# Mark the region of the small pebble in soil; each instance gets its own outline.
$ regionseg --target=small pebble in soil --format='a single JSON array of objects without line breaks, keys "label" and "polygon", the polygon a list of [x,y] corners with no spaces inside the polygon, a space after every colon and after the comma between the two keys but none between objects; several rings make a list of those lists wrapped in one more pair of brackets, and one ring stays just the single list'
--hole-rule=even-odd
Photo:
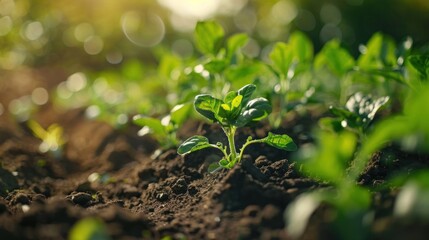
[{"label": "small pebble in soil", "polygon": [[256,217],[260,210],[260,207],[256,205],[250,205],[246,207],[243,212],[243,215],[249,217]]},{"label": "small pebble in soil", "polygon": [[13,201],[13,204],[19,204],[17,203],[24,204],[30,204],[30,200],[28,196],[27,195],[22,193],[18,193],[15,197]]},{"label": "small pebble in soil", "polygon": [[189,185],[188,188],[188,193],[193,196],[197,194],[198,192],[198,190],[196,186],[194,185]]},{"label": "small pebble in soil", "polygon": [[185,180],[186,179],[180,178],[172,185],[172,189],[175,194],[182,194],[186,193],[188,189],[187,184]]},{"label": "small pebble in soil", "polygon": [[160,193],[159,192],[156,196],[156,199],[159,201],[163,202],[168,200],[169,198],[168,194],[163,192]]},{"label": "small pebble in soil", "polygon": [[93,197],[89,194],[84,192],[79,192],[75,194],[71,197],[71,199],[73,203],[81,206],[85,206],[91,202],[92,198]]},{"label": "small pebble in soil", "polygon": [[21,207],[23,212],[25,213],[29,211],[30,210],[30,206],[28,205],[22,205],[22,207]]}]

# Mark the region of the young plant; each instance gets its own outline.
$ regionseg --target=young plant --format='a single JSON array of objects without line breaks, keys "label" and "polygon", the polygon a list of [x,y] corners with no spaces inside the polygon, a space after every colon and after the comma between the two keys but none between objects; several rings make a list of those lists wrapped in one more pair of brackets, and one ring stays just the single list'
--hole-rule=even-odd
[{"label": "young plant", "polygon": [[378,110],[388,102],[389,98],[388,96],[381,97],[374,99],[371,95],[365,96],[362,92],[357,92],[349,98],[344,108],[330,106],[331,113],[335,115],[335,118],[325,118],[321,119],[321,123],[323,127],[334,130],[334,131],[338,132],[344,129],[348,129],[352,131],[357,133],[362,138],[364,135]]},{"label": "young plant", "polygon": [[237,129],[251,123],[262,120],[270,114],[272,110],[271,106],[267,99],[260,97],[251,100],[251,96],[256,89],[256,85],[249,84],[236,91],[232,91],[227,94],[223,100],[215,98],[207,94],[203,94],[195,96],[194,106],[196,111],[208,119],[216,123],[220,124],[228,140],[228,147],[219,142],[215,144],[211,144],[207,138],[203,136],[195,136],[191,137],[181,144],[178,149],[178,153],[184,155],[202,149],[211,147],[220,150],[224,156],[220,161],[209,166],[209,172],[213,172],[220,168],[224,168],[231,169],[236,163],[241,161],[245,148],[251,144],[260,143],[264,143],[277,148],[288,151],[295,151],[297,147],[291,138],[287,134],[279,135],[268,132],[268,136],[262,139],[252,139],[250,136],[241,148],[237,153],[234,137]]},{"label": "young plant", "polygon": [[167,149],[172,147],[176,147],[179,143],[179,141],[176,136],[176,133],[178,129],[184,122],[187,118],[190,112],[191,104],[180,104],[173,107],[169,114],[161,119],[150,117],[145,116],[140,114],[133,117],[133,122],[137,125],[143,127],[138,133],[139,136],[150,134],[160,143],[163,148]]},{"label": "young plant", "polygon": [[32,130],[35,137],[39,138],[42,142],[39,146],[39,151],[43,153],[49,152],[53,154],[57,158],[61,157],[63,145],[65,144],[65,140],[63,134],[63,128],[57,124],[53,124],[49,126],[46,130],[38,123],[36,121],[30,120],[28,123],[28,127]]}]

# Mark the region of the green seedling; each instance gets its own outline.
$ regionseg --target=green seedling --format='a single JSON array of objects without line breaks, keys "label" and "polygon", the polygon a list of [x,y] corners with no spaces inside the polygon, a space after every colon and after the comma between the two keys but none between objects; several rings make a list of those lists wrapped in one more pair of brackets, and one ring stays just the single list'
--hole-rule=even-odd
[{"label": "green seedling", "polygon": [[46,130],[38,123],[35,121],[31,120],[28,122],[28,126],[32,131],[35,137],[39,138],[42,142],[39,146],[39,151],[43,153],[49,152],[53,153],[55,157],[61,156],[62,147],[66,143],[63,134],[63,128],[57,124],[53,124],[49,126]]},{"label": "green seedling", "polygon": [[330,110],[335,116],[335,118],[325,118],[321,119],[321,124],[325,127],[329,128],[337,132],[342,130],[346,128],[353,131],[357,133],[362,137],[365,132],[370,124],[373,120],[378,110],[388,102],[389,98],[388,96],[377,98],[375,99],[370,96],[364,96],[362,92],[358,92],[351,96],[344,107],[335,107],[331,106]]},{"label": "green seedling", "polygon": [[245,126],[251,123],[257,122],[265,118],[271,113],[272,109],[270,104],[267,99],[260,97],[251,100],[251,96],[256,89],[256,85],[249,84],[236,91],[232,91],[227,94],[223,100],[215,98],[207,94],[196,95],[194,105],[196,111],[206,118],[216,123],[220,124],[228,140],[229,147],[225,146],[221,143],[211,144],[207,138],[203,136],[195,136],[191,137],[181,144],[178,149],[179,154],[184,155],[202,149],[211,147],[220,150],[224,156],[220,161],[209,166],[209,172],[215,171],[221,168],[231,169],[236,163],[241,161],[245,148],[251,144],[260,143],[264,143],[277,148],[288,151],[295,151],[297,147],[291,138],[287,134],[280,135],[269,133],[268,136],[262,139],[253,139],[249,137],[240,150],[240,152],[237,152],[234,138],[237,128]]},{"label": "green seedling", "polygon": [[141,114],[133,116],[133,122],[137,125],[143,127],[138,133],[139,136],[143,136],[149,134],[151,134],[161,145],[165,149],[178,146],[179,142],[176,135],[178,129],[185,121],[189,115],[192,104],[180,104],[173,107],[169,114],[161,119],[146,116]]}]

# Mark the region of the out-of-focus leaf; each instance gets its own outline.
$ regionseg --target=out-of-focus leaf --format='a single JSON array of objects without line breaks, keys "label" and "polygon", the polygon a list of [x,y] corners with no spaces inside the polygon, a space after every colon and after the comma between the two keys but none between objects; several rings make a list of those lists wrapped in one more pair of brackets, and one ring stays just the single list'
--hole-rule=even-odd
[{"label": "out-of-focus leaf", "polygon": [[247,44],[248,40],[248,36],[246,34],[242,34],[236,34],[227,39],[227,58],[231,58],[234,53],[239,49]]},{"label": "out-of-focus leaf", "polygon": [[95,218],[84,218],[76,223],[72,228],[69,234],[68,240],[109,240],[111,239],[108,234],[107,231],[105,224],[99,219]]},{"label": "out-of-focus leaf", "polygon": [[366,45],[365,50],[360,56],[358,60],[358,66],[362,69],[376,69],[388,66],[393,66],[397,65],[396,51],[396,47],[394,41],[386,36],[380,33],[375,33],[371,38]]},{"label": "out-of-focus leaf", "polygon": [[190,112],[192,108],[192,104],[190,103],[183,103],[185,104],[181,104],[174,106],[170,112],[171,119],[170,121],[180,126],[181,125],[186,121],[189,116]]},{"label": "out-of-focus leaf", "polygon": [[416,70],[421,74],[424,79],[427,79],[429,72],[429,55],[413,55],[408,58],[409,61]]},{"label": "out-of-focus leaf", "polygon": [[213,74],[216,73],[221,73],[227,67],[227,63],[225,61],[221,60],[212,60],[205,64],[204,63],[204,68],[209,72]]},{"label": "out-of-focus leaf", "polygon": [[311,41],[304,33],[297,31],[293,33],[292,33],[289,40],[289,43],[292,48],[294,52],[294,58],[296,61],[303,62],[307,62],[311,60],[313,56],[313,45]]},{"label": "out-of-focus leaf", "polygon": [[194,35],[197,48],[203,53],[206,54],[216,55],[220,49],[222,41],[224,37],[224,31],[221,25],[214,21],[205,21],[203,22],[198,22],[196,26],[195,33]]},{"label": "out-of-focus leaf", "polygon": [[316,57],[314,64],[316,68],[322,68],[326,66],[335,74],[339,76],[343,76],[345,74],[349,71],[352,70],[355,65],[355,61],[353,57],[345,49],[341,48],[339,41],[335,40],[332,40],[325,44],[323,48]]},{"label": "out-of-focus leaf", "polygon": [[269,56],[273,66],[273,69],[285,77],[287,76],[292,62],[293,56],[293,50],[290,46],[285,43],[281,42],[277,42],[274,46]]},{"label": "out-of-focus leaf", "polygon": [[133,123],[139,126],[143,127],[147,126],[151,131],[153,133],[158,136],[162,137],[167,135],[165,128],[165,127],[161,122],[161,120],[155,118],[149,117],[142,115],[135,115],[133,118]]},{"label": "out-of-focus leaf", "polygon": [[355,149],[357,140],[355,135],[349,132],[342,132],[338,134],[330,132],[319,132],[318,147],[310,152],[308,148],[302,148],[299,153],[303,159],[303,165],[302,170],[310,176],[325,181],[340,184],[345,176],[348,164],[352,159]]}]

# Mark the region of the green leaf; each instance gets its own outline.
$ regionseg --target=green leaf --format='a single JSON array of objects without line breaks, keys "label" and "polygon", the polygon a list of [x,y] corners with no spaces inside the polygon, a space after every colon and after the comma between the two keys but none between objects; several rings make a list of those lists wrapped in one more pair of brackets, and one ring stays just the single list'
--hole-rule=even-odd
[{"label": "green leaf", "polygon": [[413,55],[408,58],[409,61],[412,65],[422,76],[425,80],[428,76],[429,68],[429,55]]},{"label": "green leaf", "polygon": [[285,77],[288,73],[293,57],[293,49],[288,45],[282,42],[277,42],[274,46],[272,50],[269,55],[269,57],[272,63],[274,70]]},{"label": "green leaf", "polygon": [[236,91],[231,91],[229,92],[228,92],[224,99],[224,102],[228,104],[230,104],[232,101],[238,94]]},{"label": "green leaf", "polygon": [[203,136],[199,136],[197,135],[189,138],[180,145],[177,150],[178,154],[183,155],[188,154],[195,151],[206,148],[211,147],[211,146],[207,138]]},{"label": "green leaf", "polygon": [[211,163],[208,167],[207,171],[210,173],[213,173],[221,169],[223,167],[221,166],[220,166],[218,162],[213,162],[215,163]]},{"label": "green leaf", "polygon": [[252,84],[249,84],[242,87],[242,88],[237,91],[238,95],[242,95],[243,97],[242,102],[241,100],[241,105],[244,106],[249,102],[251,96],[256,89],[256,86]]},{"label": "green leaf", "polygon": [[316,56],[315,63],[314,62],[316,68],[321,68],[326,66],[335,74],[339,76],[343,76],[345,74],[349,71],[352,70],[355,65],[355,61],[353,57],[349,54],[347,50],[341,48],[339,41],[335,40],[332,40],[326,43],[320,53]]},{"label": "green leaf", "polygon": [[206,118],[215,122],[222,122],[223,119],[219,119],[219,113],[221,106],[223,103],[223,101],[219,99],[213,97],[207,94],[200,94],[202,95],[197,95],[195,98],[194,104],[196,111]]},{"label": "green leaf", "polygon": [[389,98],[388,96],[377,98],[379,99],[373,99],[370,95],[364,96],[362,92],[358,92],[356,93],[350,97],[346,104],[346,109],[351,112],[354,113],[359,116],[364,120],[362,121],[372,121],[375,116],[376,112],[384,105],[388,102]]},{"label": "green leaf", "polygon": [[291,34],[289,41],[289,44],[292,48],[294,51],[294,59],[300,62],[306,62],[311,61],[311,60],[313,56],[313,46],[311,40],[304,34],[301,32],[297,31]]},{"label": "green leaf", "polygon": [[358,66],[363,69],[374,69],[381,68],[387,66],[397,66],[396,51],[396,47],[394,41],[390,38],[380,33],[375,33],[368,42],[366,46],[365,52],[361,54],[358,60]]},{"label": "green leaf", "polygon": [[319,132],[318,147],[317,149],[308,148],[301,148],[299,154],[303,156],[303,165],[302,170],[308,175],[317,179],[334,183],[339,184],[344,181],[346,174],[346,170],[350,163],[355,152],[356,146],[356,137],[352,132],[344,131],[338,134],[331,132]]},{"label": "green leaf", "polygon": [[236,34],[227,39],[227,58],[229,58],[230,59],[237,50],[242,47],[246,45],[248,41],[248,37],[246,34],[240,33],[242,34]]},{"label": "green leaf", "polygon": [[172,122],[180,126],[181,125],[188,119],[192,106],[192,104],[190,103],[183,103],[185,104],[181,104],[174,106],[170,112],[171,119],[169,120]]},{"label": "green leaf", "polygon": [[223,60],[212,60],[205,64],[204,65],[204,69],[205,69],[210,73],[214,74],[215,73],[221,73],[227,67],[227,63]]},{"label": "green leaf", "polygon": [[249,123],[259,121],[266,117],[271,113],[272,109],[271,105],[266,98],[257,98],[248,102],[248,103],[234,124],[235,126],[240,127],[244,126]]},{"label": "green leaf", "polygon": [[269,132],[267,137],[262,140],[269,145],[282,150],[289,151],[293,151],[297,150],[297,146],[289,136],[285,134],[280,135]]},{"label": "green leaf", "polygon": [[75,224],[74,224],[69,233],[69,235],[68,239],[71,240],[95,240],[93,239],[102,240],[109,240],[111,239],[108,234],[107,232],[108,232],[104,223],[100,219],[96,218],[85,218],[81,220],[80,220]]},{"label": "green leaf", "polygon": [[165,136],[167,135],[164,124],[163,126],[160,120],[155,118],[149,117],[142,115],[135,115],[133,118],[133,123],[139,126],[144,127],[146,126],[150,128],[151,131],[155,134],[159,136]]},{"label": "green leaf", "polygon": [[202,22],[198,22],[196,26],[195,33],[194,35],[197,47],[202,53],[216,55],[220,48],[222,41],[224,37],[224,31],[221,25],[214,21],[206,21]]}]

